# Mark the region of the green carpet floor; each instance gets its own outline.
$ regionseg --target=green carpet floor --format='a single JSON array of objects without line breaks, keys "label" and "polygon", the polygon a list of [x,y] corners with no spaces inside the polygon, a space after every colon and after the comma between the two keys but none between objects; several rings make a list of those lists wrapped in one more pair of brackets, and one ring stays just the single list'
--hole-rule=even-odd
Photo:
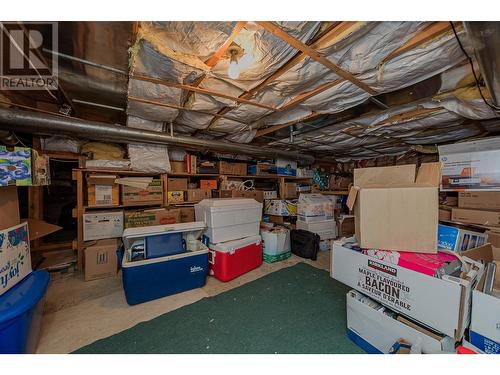
[{"label": "green carpet floor", "polygon": [[327,272],[303,263],[288,268],[282,269],[252,282],[213,297],[207,298],[175,310],[79,349],[75,353],[365,353],[353,343],[346,337],[346,303],[345,296],[349,288],[330,278]]}]

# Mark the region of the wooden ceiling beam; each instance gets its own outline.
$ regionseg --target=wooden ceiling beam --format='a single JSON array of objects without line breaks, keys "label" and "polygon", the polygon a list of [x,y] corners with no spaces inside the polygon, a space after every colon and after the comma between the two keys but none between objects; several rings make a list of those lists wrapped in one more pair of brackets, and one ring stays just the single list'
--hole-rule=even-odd
[{"label": "wooden ceiling beam", "polygon": [[[240,97],[249,98],[266,86],[280,77],[308,56],[303,52],[299,52],[286,63],[276,70],[273,74],[268,77],[258,85],[241,95]],[[341,22],[338,24],[333,24],[330,28],[320,35],[318,39],[312,42],[311,47],[315,49],[323,47],[329,43],[333,39],[344,33],[358,22]]]},{"label": "wooden ceiling beam", "polygon": [[256,24],[258,24],[272,34],[286,42],[296,49],[304,53],[312,59],[318,62],[326,67],[342,78],[349,81],[366,92],[373,96],[379,94],[365,83],[357,79],[350,73],[344,70],[319,53],[317,50],[295,38],[290,35],[272,22],[263,21]]},{"label": "wooden ceiling beam", "polygon": [[404,44],[392,52],[382,60],[382,63],[389,61],[431,40],[451,30],[451,26],[449,22],[440,21],[442,22],[434,22],[428,26],[411,38]]},{"label": "wooden ceiling beam", "polygon": [[143,75],[137,74],[132,74],[129,78],[150,82],[156,84],[163,85],[169,87],[177,88],[183,90],[188,90],[196,92],[203,94],[225,98],[237,102],[247,104],[266,109],[273,111],[277,111],[277,108],[246,99],[229,95],[224,93],[189,85],[159,79]]},{"label": "wooden ceiling beam", "polygon": [[288,123],[274,125],[266,128],[261,129],[257,131],[255,136],[254,139],[268,134],[287,127],[304,121],[311,120],[320,116],[321,116],[321,114],[313,112],[313,113],[305,117],[298,120],[295,120],[287,122]]},{"label": "wooden ceiling beam", "polygon": [[236,23],[236,24],[232,32],[229,36],[225,42],[211,57],[205,61],[205,64],[211,68],[215,66],[225,54],[230,45],[232,44],[235,38],[242,29],[246,26],[247,22],[245,21],[240,21]]},{"label": "wooden ceiling beam", "polygon": [[[239,99],[251,99],[255,94],[285,73],[295,66],[307,56],[304,52],[298,52],[298,53],[258,85],[240,95]],[[311,46],[318,48],[325,46],[335,38],[346,32],[358,22],[337,22],[339,23],[334,23],[313,40]],[[223,107],[217,114],[226,114],[233,109],[229,107]],[[207,128],[208,131],[217,119],[218,118],[214,117]]]},{"label": "wooden ceiling beam", "polygon": [[335,86],[344,81],[343,79],[338,79],[333,81],[327,82],[312,90],[307,92],[302,93],[298,95],[288,102],[282,106],[278,108],[280,111],[284,111],[302,102],[323,92],[330,88]]},{"label": "wooden ceiling beam", "polygon": [[[229,47],[233,42],[235,38],[242,29],[246,26],[247,22],[240,21],[236,23],[236,24],[233,30],[222,46],[209,58],[204,62],[210,69],[213,69],[224,55]],[[199,87],[206,78],[208,74],[204,73],[198,78],[193,82],[191,86],[195,87]],[[191,89],[185,92],[183,103],[183,107],[188,102],[193,92]]]}]

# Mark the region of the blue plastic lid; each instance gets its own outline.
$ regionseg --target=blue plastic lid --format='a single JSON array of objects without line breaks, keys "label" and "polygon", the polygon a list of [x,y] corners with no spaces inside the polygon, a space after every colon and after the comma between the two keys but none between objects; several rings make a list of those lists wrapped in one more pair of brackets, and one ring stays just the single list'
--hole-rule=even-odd
[{"label": "blue plastic lid", "polygon": [[44,296],[49,284],[50,278],[49,273],[44,270],[41,270],[32,272],[12,288],[0,296],[0,323],[5,322],[22,314],[37,304]]}]

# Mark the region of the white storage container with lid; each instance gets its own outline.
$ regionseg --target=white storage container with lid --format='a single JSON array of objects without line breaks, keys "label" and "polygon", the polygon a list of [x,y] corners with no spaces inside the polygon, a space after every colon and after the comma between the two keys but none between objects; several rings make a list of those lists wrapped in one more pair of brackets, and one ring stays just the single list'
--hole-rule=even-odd
[{"label": "white storage container with lid", "polygon": [[220,198],[218,199],[206,199],[195,205],[195,215],[197,221],[205,221],[207,225],[207,229],[204,234],[209,237],[211,243],[216,243],[234,240],[247,237],[259,235],[259,228],[262,215],[262,211],[263,205],[253,199],[246,199]]}]

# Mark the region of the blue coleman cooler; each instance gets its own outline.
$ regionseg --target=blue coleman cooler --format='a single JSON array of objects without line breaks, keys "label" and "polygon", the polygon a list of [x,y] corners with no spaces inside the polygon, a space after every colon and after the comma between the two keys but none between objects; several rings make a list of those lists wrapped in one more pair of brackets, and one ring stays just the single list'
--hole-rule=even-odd
[{"label": "blue coleman cooler", "polygon": [[0,354],[11,354],[34,353],[38,342],[42,318],[44,297],[50,281],[50,277],[47,271],[34,271],[9,290],[0,296]]},{"label": "blue coleman cooler", "polygon": [[[134,228],[127,228],[123,233],[123,240],[125,252],[122,263],[122,281],[127,303],[133,305],[204,286],[208,271],[208,248],[198,239],[205,228],[205,222],[184,223]],[[138,257],[133,254],[140,243],[146,244],[145,257]],[[148,252],[147,245],[155,242],[154,257],[147,257]],[[166,238],[167,234],[172,240],[165,241],[150,241],[150,238]],[[162,244],[168,248],[167,253],[172,255],[159,256],[163,251]],[[177,252],[173,246],[180,246]]]}]

